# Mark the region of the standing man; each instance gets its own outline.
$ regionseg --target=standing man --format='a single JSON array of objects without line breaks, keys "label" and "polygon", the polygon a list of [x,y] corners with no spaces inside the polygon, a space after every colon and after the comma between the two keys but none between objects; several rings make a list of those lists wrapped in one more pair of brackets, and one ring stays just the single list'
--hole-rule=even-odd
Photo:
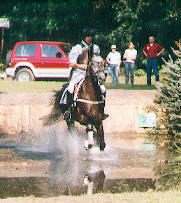
[{"label": "standing man", "polygon": [[150,36],[149,39],[149,44],[146,44],[144,48],[143,47],[143,52],[145,56],[146,58],[147,56],[147,68],[146,66],[147,72],[147,85],[151,85],[151,77],[152,69],[153,69],[155,77],[155,80],[158,81],[159,81],[159,77],[158,64],[158,58],[163,52],[165,50],[164,47],[163,47],[157,43],[155,43],[155,40],[153,36]]},{"label": "standing man", "polygon": [[114,84],[116,81],[116,84],[119,84],[119,75],[120,71],[121,57],[120,53],[117,51],[116,50],[116,45],[112,45],[111,48],[111,52],[108,54],[106,59],[109,65],[109,71],[112,78],[112,83]]},{"label": "standing man", "polygon": [[[71,49],[71,50],[69,54],[70,67],[71,66],[73,71],[69,84],[67,88],[67,103],[66,101],[67,106],[67,110],[64,114],[64,116],[65,120],[69,119],[70,113],[69,108],[73,103],[73,93],[75,84],[79,83],[82,79],[84,79],[86,75],[86,71],[88,64],[89,60],[93,54],[99,54],[100,52],[100,47],[95,44],[93,44],[93,37],[94,33],[92,29],[88,28],[86,28],[83,30],[83,34],[82,41]],[[106,90],[106,89],[104,85],[100,85],[100,87],[102,94],[102,96],[105,100]],[[102,119],[106,119],[109,115],[108,114],[104,114]]]}]

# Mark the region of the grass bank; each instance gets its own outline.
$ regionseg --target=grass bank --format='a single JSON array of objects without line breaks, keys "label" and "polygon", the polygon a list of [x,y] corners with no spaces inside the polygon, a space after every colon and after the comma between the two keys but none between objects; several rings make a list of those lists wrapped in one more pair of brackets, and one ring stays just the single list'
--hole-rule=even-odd
[{"label": "grass bank", "polygon": [[2,203],[25,203],[23,202],[30,203],[61,203],[59,202],[68,203],[119,203],[169,203],[180,203],[181,201],[181,192],[179,191],[168,191],[164,192],[134,192],[130,193],[112,194],[98,194],[92,195],[72,196],[64,196],[54,197],[44,198],[26,197],[20,198],[22,197],[16,198],[11,198],[5,199],[0,201]]},{"label": "grass bank", "polygon": [[23,82],[19,82],[12,80],[1,80],[0,83],[0,92],[17,93],[45,93],[50,92],[54,90],[59,90],[65,82],[59,81],[41,81]]},{"label": "grass bank", "polygon": [[[0,80],[0,92],[19,93],[45,93],[50,92],[54,90],[59,90],[62,86],[65,83],[69,81],[64,80],[59,80],[55,81],[51,80],[42,80],[30,82],[18,82],[10,78],[6,78],[8,79]],[[109,89],[116,89],[135,90],[154,90],[155,88],[154,77],[153,80],[153,86],[149,86],[145,85],[146,80],[146,76],[136,77],[135,78],[135,84],[133,87],[130,85],[126,85],[124,84],[125,78],[124,76],[120,76],[120,83],[119,85],[115,85],[111,83],[111,78],[109,77],[107,78],[106,83],[106,88]]]}]

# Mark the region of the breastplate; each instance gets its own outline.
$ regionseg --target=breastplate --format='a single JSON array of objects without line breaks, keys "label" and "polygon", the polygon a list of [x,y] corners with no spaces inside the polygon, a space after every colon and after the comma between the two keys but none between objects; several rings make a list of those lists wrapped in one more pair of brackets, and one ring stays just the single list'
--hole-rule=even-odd
[{"label": "breastplate", "polygon": [[84,47],[82,49],[82,54],[80,55],[79,56],[77,60],[77,63],[80,64],[86,64],[87,66],[88,62],[88,48]]}]

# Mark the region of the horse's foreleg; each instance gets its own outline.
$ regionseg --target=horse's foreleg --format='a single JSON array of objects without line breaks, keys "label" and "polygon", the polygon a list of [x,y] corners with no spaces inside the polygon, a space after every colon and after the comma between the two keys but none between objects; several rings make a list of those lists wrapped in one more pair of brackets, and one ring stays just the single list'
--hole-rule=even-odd
[{"label": "horse's foreleg", "polygon": [[75,116],[73,109],[71,109],[70,118],[71,119],[66,120],[67,126],[69,131],[72,132],[74,130]]},{"label": "horse's foreleg", "polygon": [[99,146],[101,151],[103,151],[106,145],[104,139],[104,133],[102,121],[100,124],[96,126],[97,131],[97,135],[98,137],[97,138]]},{"label": "horse's foreleg", "polygon": [[70,132],[73,131],[74,127],[74,121],[72,120],[68,121],[66,121],[68,129]]},{"label": "horse's foreleg", "polygon": [[90,124],[89,124],[86,129],[86,131],[88,135],[88,140],[85,144],[85,149],[89,149],[93,147],[94,143],[93,132],[94,134],[93,130],[93,126]]}]

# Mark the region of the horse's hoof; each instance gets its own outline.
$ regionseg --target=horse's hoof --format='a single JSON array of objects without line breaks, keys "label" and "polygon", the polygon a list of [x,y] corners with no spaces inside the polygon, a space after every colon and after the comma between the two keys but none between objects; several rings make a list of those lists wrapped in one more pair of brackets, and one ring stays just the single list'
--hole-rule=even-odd
[{"label": "horse's hoof", "polygon": [[88,141],[85,141],[84,147],[86,151],[87,150],[91,149],[94,145],[92,144],[88,144]]},{"label": "horse's hoof", "polygon": [[101,144],[100,146],[100,150],[103,151],[104,151],[104,150],[106,146],[105,142],[104,144]]},{"label": "horse's hoof", "polygon": [[88,144],[88,149],[90,149],[94,146],[92,144]]},{"label": "horse's hoof", "polygon": [[93,149],[91,148],[94,146],[89,144],[88,146],[84,146],[85,150]]},{"label": "horse's hoof", "polygon": [[88,141],[85,141],[84,147],[86,151],[87,150],[89,149],[88,146]]}]

